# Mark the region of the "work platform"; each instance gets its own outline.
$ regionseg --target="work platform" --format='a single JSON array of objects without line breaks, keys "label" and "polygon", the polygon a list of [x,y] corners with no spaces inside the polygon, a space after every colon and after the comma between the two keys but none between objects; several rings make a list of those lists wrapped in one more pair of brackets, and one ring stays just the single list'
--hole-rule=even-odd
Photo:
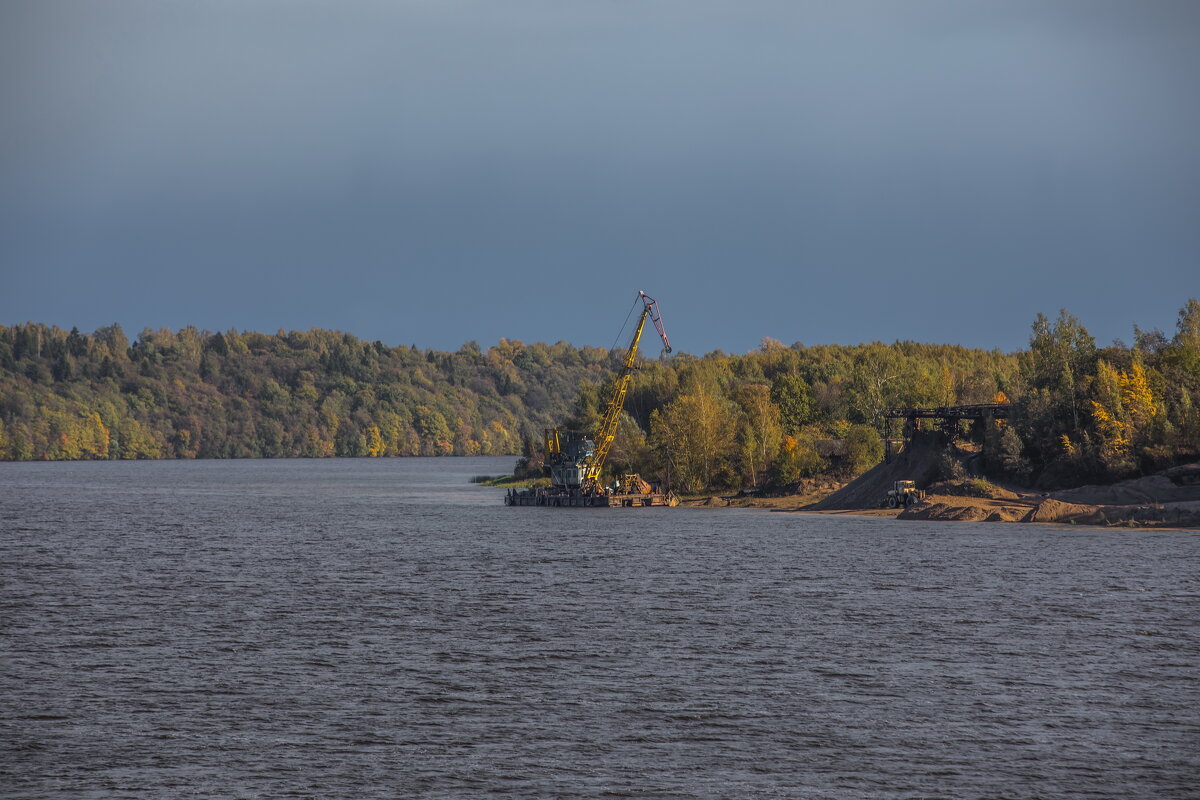
[{"label": "work platform", "polygon": [[672,507],[678,505],[678,500],[672,492],[662,493],[613,493],[591,494],[556,492],[546,489],[508,490],[504,504],[511,506],[586,507],[605,507],[609,508],[661,506]]}]

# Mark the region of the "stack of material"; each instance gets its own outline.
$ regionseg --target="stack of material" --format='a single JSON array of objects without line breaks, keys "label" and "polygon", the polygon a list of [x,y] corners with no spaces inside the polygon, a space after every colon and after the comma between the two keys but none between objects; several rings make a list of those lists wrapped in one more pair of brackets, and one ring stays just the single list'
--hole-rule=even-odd
[{"label": "stack of material", "polygon": [[945,439],[938,431],[928,432],[917,432],[908,446],[888,463],[880,463],[834,493],[810,506],[810,510],[845,510],[878,508],[896,480],[913,480],[920,489],[937,479],[940,454],[945,445]]}]

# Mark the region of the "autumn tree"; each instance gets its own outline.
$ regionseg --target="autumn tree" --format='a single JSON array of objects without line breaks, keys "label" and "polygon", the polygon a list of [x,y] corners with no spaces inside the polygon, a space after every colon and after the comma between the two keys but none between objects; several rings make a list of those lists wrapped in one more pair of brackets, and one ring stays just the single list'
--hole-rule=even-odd
[{"label": "autumn tree", "polygon": [[[0,459],[311,456],[514,453],[550,425],[592,431],[620,360],[606,349],[505,341],[485,351],[468,343],[454,354],[364,341],[340,331],[238,332],[143,330],[132,343],[117,324],[87,333],[34,323],[0,327]],[[847,437],[853,424],[875,425],[880,410],[891,406],[985,402],[1002,389],[1015,403],[1011,418],[988,442],[989,464],[1047,486],[1105,479],[1119,469],[1136,473],[1200,456],[1200,302],[1191,299],[1182,307],[1174,336],[1134,328],[1134,344],[1097,348],[1079,321],[1064,312],[1055,320],[1038,317],[1025,353],[1008,353],[912,342],[806,346],[769,340],[745,355],[679,353],[667,360],[643,361],[629,392],[610,466],[648,471],[648,463],[668,464],[663,442],[686,443],[690,455],[706,451],[677,411],[702,395],[729,415],[720,432],[728,447],[692,470],[713,485],[791,478],[827,469],[808,443]],[[779,440],[769,403],[778,408]],[[669,405],[677,414],[663,426]]]},{"label": "autumn tree", "polygon": [[779,407],[772,401],[771,388],[763,384],[750,384],[739,387],[736,393],[736,401],[743,415],[743,420],[738,438],[747,480],[750,486],[760,486],[773,458],[778,450],[783,433]]},{"label": "autumn tree", "polygon": [[370,457],[378,457],[384,454],[384,448],[383,439],[379,427],[375,425],[369,425],[365,431],[365,445],[366,455]]},{"label": "autumn tree", "polygon": [[782,436],[778,455],[773,462],[769,475],[769,482],[776,490],[790,487],[803,479],[813,477],[825,471],[828,465],[817,451],[815,437],[811,429]]},{"label": "autumn tree", "polygon": [[1101,442],[1100,453],[1101,461],[1113,472],[1119,474],[1131,472],[1134,468],[1135,447],[1147,444],[1147,434],[1158,413],[1158,404],[1147,380],[1145,368],[1135,361],[1129,371],[1118,371],[1101,359],[1097,364],[1095,384],[1095,399],[1091,400],[1092,414]]},{"label": "autumn tree", "polygon": [[728,403],[708,389],[700,386],[694,393],[682,395],[651,415],[651,439],[654,446],[661,448],[670,467],[674,482],[685,491],[697,492],[728,480],[735,441],[733,436],[735,417]]}]

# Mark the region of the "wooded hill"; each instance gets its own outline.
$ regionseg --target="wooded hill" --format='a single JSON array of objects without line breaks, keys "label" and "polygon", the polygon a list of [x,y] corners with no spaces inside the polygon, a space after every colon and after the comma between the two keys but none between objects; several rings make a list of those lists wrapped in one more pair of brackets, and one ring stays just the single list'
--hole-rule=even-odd
[{"label": "wooded hill", "polygon": [[565,416],[582,382],[601,379],[612,364],[607,350],[569,346],[502,342],[485,353],[472,342],[455,354],[388,346],[332,331],[257,333],[145,330],[131,343],[117,324],[87,334],[34,324],[0,327],[0,457],[11,460],[50,459],[215,458],[513,454],[520,451],[522,438]]},{"label": "wooded hill", "polygon": [[[117,324],[86,334],[32,323],[0,328],[0,459],[63,459],[289,457],[515,454],[523,449],[535,468],[541,430],[555,424],[587,430],[593,427],[620,357],[598,348],[502,341],[485,351],[471,341],[454,353],[391,347],[331,331],[260,333],[145,330],[131,343]],[[878,414],[888,407],[963,404],[1009,399],[1015,414],[986,444],[990,471],[1014,481],[1056,486],[1126,477],[1197,457],[1200,446],[1200,302],[1191,299],[1180,312],[1175,335],[1134,330],[1134,343],[1099,348],[1080,322],[1064,311],[1054,322],[1038,315],[1027,351],[1011,353],[907,342],[811,346],[764,340],[758,351],[744,355],[675,356],[663,361],[645,360],[635,380],[609,464],[612,470],[667,474],[684,490],[773,486],[779,488],[832,469],[849,475],[879,461],[885,427]],[[842,444],[835,459],[824,446],[832,439]]]}]

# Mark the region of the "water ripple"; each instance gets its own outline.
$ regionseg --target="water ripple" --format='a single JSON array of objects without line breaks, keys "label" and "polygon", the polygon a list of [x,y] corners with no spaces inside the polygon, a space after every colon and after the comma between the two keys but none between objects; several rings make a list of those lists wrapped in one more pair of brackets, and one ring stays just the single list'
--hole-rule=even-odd
[{"label": "water ripple", "polygon": [[949,523],[930,524],[703,509],[643,509],[637,513],[505,508],[491,492],[465,483],[470,474],[501,472],[508,460],[402,460],[0,465],[0,690],[0,796],[12,798],[278,797],[557,798],[1164,798],[1200,796],[1200,574],[1196,534]]}]

